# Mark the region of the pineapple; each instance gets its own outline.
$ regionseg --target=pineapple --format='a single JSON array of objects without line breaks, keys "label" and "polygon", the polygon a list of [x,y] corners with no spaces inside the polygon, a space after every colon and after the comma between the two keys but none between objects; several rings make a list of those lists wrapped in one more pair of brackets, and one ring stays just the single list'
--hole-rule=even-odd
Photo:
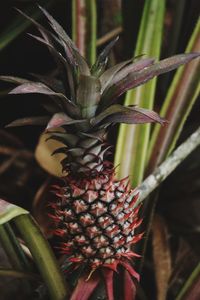
[{"label": "pineapple", "polygon": [[[130,186],[128,178],[120,180],[115,180],[115,170],[112,163],[106,158],[112,149],[106,140],[106,135],[110,125],[118,123],[138,124],[142,123],[157,122],[162,125],[166,122],[157,113],[135,106],[126,107],[116,103],[117,98],[128,90],[146,82],[155,76],[172,70],[198,56],[196,53],[179,55],[157,62],[150,58],[144,58],[139,60],[122,62],[106,70],[107,58],[110,51],[117,39],[113,40],[100,54],[95,64],[90,68],[85,61],[72,41],[61,27],[46,10],[40,7],[49,22],[49,26],[53,31],[48,30],[25,14],[20,12],[36,26],[42,36],[32,36],[41,43],[47,46],[53,57],[57,66],[57,72],[54,72],[54,77],[35,75],[35,81],[15,77],[1,76],[1,80],[9,81],[18,84],[9,94],[22,94],[37,93],[49,96],[47,104],[46,97],[42,104],[47,111],[47,116],[20,119],[13,122],[9,126],[36,125],[44,125],[50,134],[49,138],[60,142],[64,145],[56,149],[52,155],[60,153],[65,154],[61,162],[63,172],[63,186],[54,186],[55,200],[48,204],[53,234],[59,236],[61,241],[59,245],[59,251],[67,256],[67,262],[76,269],[81,266],[84,270],[71,299],[87,299],[100,281],[101,275],[105,276],[108,298],[113,300],[113,273],[120,269],[124,269],[126,280],[129,284],[133,284],[131,277],[139,280],[139,275],[133,268],[132,258],[140,256],[132,251],[133,245],[142,238],[142,234],[135,234],[135,230],[141,223],[138,212],[140,208],[137,204],[138,195]],[[91,285],[82,297],[81,290],[85,284]],[[61,131],[55,128],[61,128],[65,129]]]}]

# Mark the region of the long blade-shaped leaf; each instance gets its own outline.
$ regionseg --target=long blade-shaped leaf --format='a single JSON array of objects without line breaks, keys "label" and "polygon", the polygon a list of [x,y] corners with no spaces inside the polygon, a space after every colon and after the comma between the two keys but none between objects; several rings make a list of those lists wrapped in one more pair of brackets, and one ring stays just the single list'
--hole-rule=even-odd
[{"label": "long blade-shaped leaf", "polygon": [[[124,75],[122,69],[119,73],[119,81],[116,74],[116,78],[117,79],[113,78],[113,83],[111,87],[106,90],[102,97],[102,101],[103,105],[109,106],[111,104],[121,95],[128,90],[144,84],[149,81],[153,78],[157,76],[175,69],[182,65],[187,63],[193,59],[198,57],[200,54],[198,53],[191,53],[187,54],[181,54],[170,57],[160,61],[160,62],[153,64],[152,66],[146,67],[146,65],[152,64],[152,60],[150,58],[150,62],[146,62],[140,71],[134,73],[131,69],[131,66],[127,66],[124,70]],[[143,59],[142,61],[137,63],[142,66]]]},{"label": "long blade-shaped leaf", "polygon": [[[131,179],[133,185],[137,185],[142,180],[144,172],[145,162],[149,139],[150,129],[150,124],[146,125],[140,125],[139,127],[135,126],[121,125],[117,145],[115,160],[115,165],[120,165],[118,168],[118,177],[125,177],[130,174],[134,174],[134,178]],[[146,0],[143,16],[136,48],[135,52],[135,56],[145,53],[146,55],[158,58],[160,54],[160,50],[162,38],[162,33],[165,4],[165,0]],[[138,104],[138,105],[148,109],[152,109],[154,100],[156,81],[154,78],[151,82],[128,93],[125,102],[126,105],[131,105]]]},{"label": "long blade-shaped leaf", "polygon": [[95,115],[96,108],[98,103],[100,99],[100,95],[101,87],[99,79],[93,76],[90,76],[80,75],[79,80],[79,85],[78,85],[76,98],[77,103],[81,108],[81,113],[83,118],[87,118],[92,117]]},{"label": "long blade-shaped leaf", "polygon": [[51,299],[58,300],[65,299],[68,293],[67,289],[66,284],[59,268],[55,257],[48,243],[37,225],[31,217],[30,218],[29,212],[17,206],[7,202],[3,200],[0,200],[0,225],[8,222],[13,219],[17,226],[23,238],[32,254],[37,266],[40,271],[47,286],[50,294]]},{"label": "long blade-shaped leaf", "polygon": [[78,50],[73,42],[66,33],[62,27],[46,10],[40,6],[39,7],[41,11],[42,11],[49,21],[50,25],[53,29],[60,39],[62,42],[63,40],[65,47],[66,45],[65,51],[66,49],[66,54],[68,54],[70,50],[72,56],[73,62],[74,67],[77,63],[78,68],[80,68],[80,72],[83,74],[89,75],[89,69],[87,64],[84,59],[80,54]]},{"label": "long blade-shaped leaf", "polygon": [[[31,25],[30,21],[26,20],[22,20],[20,16],[17,16],[7,27],[5,31],[1,34],[0,39],[0,51],[4,49],[7,46],[20,34],[27,28]],[[30,14],[33,18],[38,19],[41,15],[37,8],[29,7],[26,11],[26,13]],[[44,2],[43,6],[44,5],[47,7],[51,5],[52,5],[53,1],[51,0],[50,1],[46,1],[46,5]]]},{"label": "long blade-shaped leaf", "polygon": [[96,59],[96,21],[97,23],[96,16],[96,0],[91,1],[85,0],[73,0],[72,3],[72,33],[73,39],[79,50],[81,54],[85,58],[89,65],[93,65]]},{"label": "long blade-shaped leaf", "polygon": [[44,237],[39,227],[29,215],[24,216],[18,216],[14,221],[31,253],[44,280],[47,285],[50,296],[52,300],[57,300],[66,299],[68,293],[66,284],[64,278],[61,273],[55,257],[47,241]]},{"label": "long blade-shaped leaf", "polygon": [[[13,269],[20,271],[27,270],[28,264],[24,254],[19,243],[14,234],[11,237],[10,233],[12,230],[10,224],[6,223],[7,224],[0,225],[0,241],[1,245],[6,253],[6,254]],[[25,293],[30,294],[31,292],[31,288],[29,284],[24,278],[22,282]],[[0,201],[4,201],[2,200],[0,200]]]},{"label": "long blade-shaped leaf", "polygon": [[45,126],[48,122],[50,118],[51,117],[45,116],[38,116],[34,117],[27,117],[18,119],[12,122],[5,126],[8,127],[12,127],[25,126],[29,125],[32,126],[34,125]]},{"label": "long blade-shaped leaf", "polygon": [[[76,115],[75,116],[79,115],[79,110],[77,106],[67,98],[64,94],[55,92],[44,84],[40,82],[27,82],[29,83],[25,83],[18,86],[9,92],[9,94],[26,94],[33,93],[40,94],[44,94],[49,96],[53,98],[51,99],[54,100],[57,105],[61,107],[61,110],[65,110],[68,111],[72,116]],[[55,98],[56,96],[56,100]]]},{"label": "long blade-shaped leaf", "polygon": [[[169,120],[169,125],[165,128],[161,128],[156,126],[153,132],[150,144],[148,155],[149,166],[148,167],[148,172],[152,171],[158,164],[162,162],[166,155],[170,154],[174,148],[178,138],[181,132],[188,115],[191,110],[194,103],[197,98],[200,91],[200,83],[199,79],[200,69],[200,65],[199,60],[195,60],[187,65],[179,69],[176,73],[167,95],[163,106],[161,110],[161,115]],[[189,42],[186,52],[192,52],[190,51],[200,52],[200,19],[197,23],[194,31]]]},{"label": "long blade-shaped leaf", "polygon": [[108,58],[109,53],[116,43],[118,41],[119,37],[117,37],[108,44],[99,55],[94,65],[92,66],[91,71],[92,75],[99,77],[104,71],[107,64]]},{"label": "long blade-shaped leaf", "polygon": [[186,282],[184,284],[181,290],[178,294],[175,300],[184,300],[188,299],[195,300],[199,298],[200,288],[199,290],[200,284],[200,263],[198,263],[198,264],[191,274],[190,275]]},{"label": "long blade-shaped leaf", "polygon": [[7,202],[1,199],[0,200],[0,225],[4,224],[8,222],[14,218],[20,215],[24,214],[28,214],[29,212],[24,209],[13,204]]},{"label": "long blade-shaped leaf", "polygon": [[116,123],[138,124],[157,122],[161,124],[164,124],[165,120],[159,117],[159,116],[156,112],[141,108],[135,106],[131,107],[127,107],[117,104],[111,106],[97,116],[91,120],[91,124],[95,126],[99,124],[99,123],[103,124]]}]

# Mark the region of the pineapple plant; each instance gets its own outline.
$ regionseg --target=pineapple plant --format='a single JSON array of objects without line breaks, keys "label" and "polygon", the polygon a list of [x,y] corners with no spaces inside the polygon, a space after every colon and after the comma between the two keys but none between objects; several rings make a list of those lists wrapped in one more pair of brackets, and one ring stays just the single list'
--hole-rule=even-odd
[{"label": "pineapple plant", "polygon": [[[13,122],[8,126],[37,125],[44,125],[51,139],[61,142],[63,146],[55,150],[52,156],[62,152],[65,156],[61,163],[63,172],[62,185],[52,187],[55,196],[53,201],[48,203],[48,215],[51,221],[53,235],[58,236],[60,240],[58,247],[59,252],[67,256],[65,267],[69,273],[81,269],[80,278],[76,287],[70,299],[88,299],[100,281],[102,276],[105,278],[108,299],[113,299],[113,283],[114,273],[123,269],[127,284],[124,288],[124,294],[127,293],[126,299],[132,299],[134,291],[134,283],[132,279],[139,280],[139,275],[134,268],[132,257],[140,257],[134,250],[134,244],[141,239],[143,234],[135,234],[135,230],[141,223],[139,212],[140,207],[137,203],[138,193],[130,187],[128,177],[120,180],[115,180],[115,170],[111,161],[107,158],[111,151],[111,147],[105,139],[110,126],[117,123],[137,124],[157,122],[163,125],[167,122],[155,112],[135,106],[124,106],[116,103],[117,99],[128,90],[143,84],[158,75],[174,69],[197,57],[199,53],[181,54],[157,62],[152,58],[137,58],[133,61],[125,61],[106,70],[109,52],[118,39],[113,40],[99,55],[94,65],[90,67],[81,55],[73,42],[62,28],[47,11],[40,7],[49,22],[50,31],[36,21],[20,11],[30,21],[36,26],[41,36],[32,36],[38,41],[47,46],[54,59],[57,66],[56,72],[51,77],[36,75],[34,81],[16,77],[0,76],[1,80],[9,81],[18,84],[9,94],[23,94],[36,93],[48,95],[48,103],[46,96],[42,104],[48,114],[44,116],[19,119]],[[83,296],[82,289],[87,285],[88,286]],[[130,294],[125,290],[131,288]],[[57,129],[63,127],[62,131]]]}]

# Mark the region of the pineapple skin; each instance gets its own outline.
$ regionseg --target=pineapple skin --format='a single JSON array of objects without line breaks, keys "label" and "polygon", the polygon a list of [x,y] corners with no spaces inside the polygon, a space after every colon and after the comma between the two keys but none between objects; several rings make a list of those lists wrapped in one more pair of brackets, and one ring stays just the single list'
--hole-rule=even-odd
[{"label": "pineapple skin", "polygon": [[119,181],[115,180],[115,174],[113,168],[109,168],[98,174],[98,176],[91,178],[76,179],[70,176],[64,177],[64,187],[54,186],[55,200],[49,204],[51,212],[48,214],[52,221],[53,227],[52,233],[60,237],[62,241],[59,246],[60,252],[68,255],[68,261],[78,264],[84,263],[89,269],[94,270],[101,266],[110,268],[115,270],[118,264],[127,262],[132,256],[139,256],[130,250],[130,246],[142,238],[142,234],[135,235],[135,229],[141,224],[141,220],[138,216],[140,206],[134,207],[138,197],[134,190],[130,189],[128,178]]}]

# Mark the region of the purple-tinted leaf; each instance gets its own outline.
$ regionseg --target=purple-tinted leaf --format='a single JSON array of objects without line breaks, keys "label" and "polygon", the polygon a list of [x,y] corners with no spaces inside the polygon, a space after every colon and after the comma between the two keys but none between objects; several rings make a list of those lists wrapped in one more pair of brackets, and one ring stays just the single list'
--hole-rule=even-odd
[{"label": "purple-tinted leaf", "polygon": [[116,43],[118,41],[119,37],[117,37],[109,43],[103,50],[98,57],[94,65],[92,66],[91,71],[92,75],[94,75],[98,77],[101,75],[105,68],[107,64],[108,58],[108,56],[111,50]]},{"label": "purple-tinted leaf", "polygon": [[61,112],[59,113],[54,114],[54,115],[49,122],[46,129],[48,130],[48,129],[60,127],[65,125],[69,125],[77,123],[82,123],[86,121],[84,120],[77,120],[73,119],[64,113]]},{"label": "purple-tinted leaf", "polygon": [[76,146],[76,145],[78,141],[78,137],[74,136],[76,135],[69,134],[65,132],[51,132],[51,133],[50,137],[47,138],[47,142],[49,140],[55,140],[60,142],[68,146],[72,147]]},{"label": "purple-tinted leaf", "polygon": [[0,80],[11,83],[17,84],[30,83],[31,81],[26,79],[12,76],[0,76]]},{"label": "purple-tinted leaf", "polygon": [[[62,27],[46,10],[40,6],[39,7],[49,21],[51,26],[58,36],[64,41],[66,45],[68,50],[69,50],[70,47],[73,51],[74,58],[75,58],[81,74],[88,75],[90,74],[90,71],[88,66],[84,59],[80,54],[77,48],[73,42],[66,33]],[[68,54],[67,52],[66,54]]]},{"label": "purple-tinted leaf", "polygon": [[[72,98],[74,98],[75,94],[74,83],[76,80],[77,67],[77,63],[74,59],[72,51],[69,47],[66,49],[67,46],[65,45],[63,41],[62,41],[36,21],[21,11],[21,10],[17,9],[17,11],[21,14],[37,27],[38,31],[39,31],[46,42],[46,45],[54,58],[60,70],[61,76],[62,74],[61,70],[62,72],[63,66],[67,73]],[[54,43],[55,41],[63,46],[65,50],[67,56],[67,60],[63,61],[62,57],[60,57],[54,47]],[[65,82],[65,76],[62,81]]]},{"label": "purple-tinted leaf", "polygon": [[[57,93],[52,90],[44,84],[40,82],[28,82],[30,83],[25,83],[21,85],[20,85],[9,92],[9,94],[19,94],[36,93],[43,94],[51,96],[53,101],[62,109],[67,111],[70,115],[74,116],[78,116],[79,115],[79,111],[78,107],[71,102],[66,96],[60,93]],[[55,98],[56,96],[56,100]]]},{"label": "purple-tinted leaf", "polygon": [[114,75],[107,85],[105,91],[104,89],[104,94],[106,93],[108,89],[114,85],[115,85],[119,82],[125,78],[126,78],[129,73],[137,72],[144,69],[145,68],[153,64],[154,63],[154,59],[150,58],[148,59],[142,59],[136,62],[134,62],[130,64],[126,65],[117,72]]},{"label": "purple-tinted leaf", "polygon": [[142,108],[137,107],[135,106],[129,107],[125,107],[121,105],[117,104],[111,106],[101,113],[94,118],[90,121],[91,125],[95,126],[101,123],[101,125],[113,123],[120,123],[135,124],[139,124],[157,122],[163,125],[166,121],[159,116],[156,112]]},{"label": "purple-tinted leaf", "polygon": [[105,141],[105,138],[106,134],[104,128],[103,130],[99,130],[94,132],[94,134],[87,133],[83,132],[80,132],[79,135],[84,137],[88,137],[94,140],[95,139],[100,141],[103,142]]},{"label": "purple-tinted leaf", "polygon": [[67,64],[67,61],[66,60],[59,51],[56,50],[53,45],[49,43],[50,42],[46,40],[41,38],[41,37],[28,33],[28,35],[40,42],[49,47],[52,51],[54,55],[57,59],[58,60],[62,63],[65,68],[66,68]]},{"label": "purple-tinted leaf", "polygon": [[84,276],[80,277],[76,286],[71,297],[70,300],[88,300],[91,295],[92,294],[99,283],[100,281],[100,277],[96,270],[88,281],[87,279],[88,275]]},{"label": "purple-tinted leaf", "polygon": [[63,85],[61,81],[53,77],[47,75],[43,75],[31,73],[31,75],[42,83],[43,83],[50,88],[55,91],[55,92],[64,94],[65,92]]},{"label": "purple-tinted leaf", "polygon": [[114,102],[121,95],[128,90],[138,86],[145,83],[154,77],[172,70],[175,69],[181,65],[187,63],[193,59],[198,57],[200,54],[198,53],[191,53],[189,54],[184,54],[176,55],[161,61],[143,69],[137,72],[132,72],[130,73],[125,77],[121,80],[117,82],[113,85],[103,94],[102,99],[101,105],[105,107],[108,106]]},{"label": "purple-tinted leaf", "polygon": [[105,280],[106,289],[107,293],[108,300],[114,300],[113,282],[113,279],[114,271],[110,269],[106,268],[104,268],[102,272]]},{"label": "purple-tinted leaf", "polygon": [[124,292],[123,290],[124,296],[124,300],[134,300],[136,296],[136,287],[130,275],[130,274],[126,269],[124,272]]},{"label": "purple-tinted leaf", "polygon": [[16,127],[20,126],[35,125],[40,125],[45,126],[48,122],[50,118],[51,117],[45,116],[39,116],[35,117],[31,117],[21,118],[16,120],[12,122],[5,126],[8,127]]},{"label": "purple-tinted leaf", "polygon": [[131,63],[132,61],[133,60],[129,60],[122,62],[112,67],[107,70],[100,76],[101,88],[102,94],[103,92],[110,83],[113,78],[117,72],[123,68],[125,66]]},{"label": "purple-tinted leaf", "polygon": [[57,93],[55,92],[44,84],[40,82],[27,82],[29,83],[24,83],[15,88],[11,91],[10,90],[9,94],[21,94],[34,93],[38,93],[42,94],[58,96],[59,97],[65,98],[67,99],[63,94]]},{"label": "purple-tinted leaf", "polygon": [[153,64],[154,63],[154,59],[152,58],[148,58],[150,59],[142,59],[136,62],[134,62],[126,66],[120,70],[115,74],[113,78],[109,84],[108,88],[114,84],[115,84],[125,78],[130,73],[137,72],[144,69],[149,66]]},{"label": "purple-tinted leaf", "polygon": [[[99,79],[95,77],[91,76],[80,75],[79,79],[79,83],[77,91],[77,95],[76,97],[77,103],[83,110],[84,108],[83,116],[86,117],[94,116],[95,112],[95,108],[97,105],[100,99],[100,92],[101,88]],[[91,108],[93,108],[91,113]]]}]

